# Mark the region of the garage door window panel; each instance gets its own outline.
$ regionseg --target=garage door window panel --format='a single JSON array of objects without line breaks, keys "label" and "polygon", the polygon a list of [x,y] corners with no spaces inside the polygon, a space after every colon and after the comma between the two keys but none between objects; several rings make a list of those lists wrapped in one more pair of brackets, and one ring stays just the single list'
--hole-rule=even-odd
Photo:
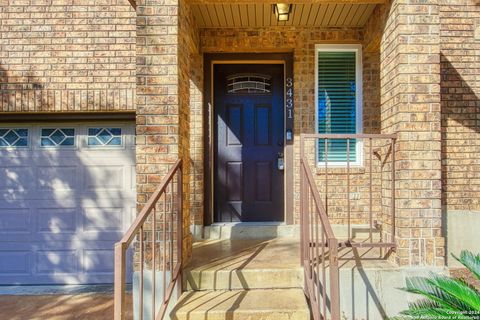
[{"label": "garage door window panel", "polygon": [[15,147],[28,147],[29,130],[25,128],[0,128],[0,148]]},{"label": "garage door window panel", "polygon": [[41,133],[41,147],[75,147],[75,128],[42,128]]},{"label": "garage door window panel", "polygon": [[90,147],[122,147],[123,145],[122,132],[121,128],[102,128],[96,127],[98,128],[88,128],[88,132],[87,145]]}]

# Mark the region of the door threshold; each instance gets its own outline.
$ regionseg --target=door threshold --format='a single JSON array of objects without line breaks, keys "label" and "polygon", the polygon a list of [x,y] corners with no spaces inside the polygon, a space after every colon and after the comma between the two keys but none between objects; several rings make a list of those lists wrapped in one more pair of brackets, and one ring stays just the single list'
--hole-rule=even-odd
[{"label": "door threshold", "polygon": [[299,235],[299,225],[288,225],[283,222],[232,222],[228,223],[215,223],[209,226],[205,226],[203,229],[203,233],[201,239],[217,240],[220,239],[231,239],[229,240],[238,239],[258,239],[289,238],[295,237],[296,239]]}]

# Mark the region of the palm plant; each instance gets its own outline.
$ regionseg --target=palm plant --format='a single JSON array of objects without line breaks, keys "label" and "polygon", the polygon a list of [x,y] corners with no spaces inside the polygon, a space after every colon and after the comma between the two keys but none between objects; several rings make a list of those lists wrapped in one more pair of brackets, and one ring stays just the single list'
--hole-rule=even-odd
[{"label": "palm plant", "polygon": [[[410,319],[463,319],[467,320],[480,318],[480,291],[463,280],[435,274],[431,274],[431,277],[415,277],[407,279],[406,286],[403,290],[424,296],[422,300],[410,304],[408,309],[400,313]],[[480,254],[476,255],[468,251],[462,251],[459,257],[453,256],[469,270],[470,270],[475,277],[480,280]]]}]

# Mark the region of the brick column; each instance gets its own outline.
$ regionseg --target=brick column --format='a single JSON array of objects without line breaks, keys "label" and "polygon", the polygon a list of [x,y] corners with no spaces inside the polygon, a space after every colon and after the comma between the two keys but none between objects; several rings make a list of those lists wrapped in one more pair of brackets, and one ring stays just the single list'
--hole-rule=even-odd
[{"label": "brick column", "polygon": [[136,92],[137,114],[137,200],[140,205],[147,201],[149,193],[153,192],[158,183],[167,172],[169,167],[178,157],[179,128],[178,95],[178,65],[177,58],[178,36],[178,6],[175,1],[165,0],[137,0],[137,33],[136,54],[137,60],[136,75],[137,81]]},{"label": "brick column", "polygon": [[136,47],[137,61],[137,200],[139,209],[148,199],[149,195],[153,192],[172,164],[179,158],[183,159],[183,189],[184,235],[183,244],[184,259],[188,258],[191,252],[190,217],[190,137],[190,63],[192,51],[198,53],[198,40],[195,36],[195,29],[191,12],[184,0],[137,0],[137,43]]},{"label": "brick column", "polygon": [[426,1],[416,0],[393,0],[387,7],[387,16],[381,44],[381,105],[382,133],[398,133],[398,140],[396,152],[396,232],[398,248],[394,259],[401,265],[443,266],[444,262],[444,240],[441,234],[441,156],[440,89],[440,59],[439,10],[437,0]]},{"label": "brick column", "polygon": [[[179,99],[179,9],[179,4],[177,0],[137,0],[137,41],[136,48],[137,64],[136,68],[137,82],[137,145],[136,149],[137,157],[137,201],[139,209],[147,201],[150,194],[154,191],[173,163],[179,158],[183,159],[185,168],[183,176],[184,186],[184,235],[188,236],[189,215],[188,210],[188,175],[188,157],[182,153],[182,143],[189,132],[182,132],[184,127],[182,119],[185,112],[181,110]],[[185,248],[184,252],[188,255],[189,249]]]}]

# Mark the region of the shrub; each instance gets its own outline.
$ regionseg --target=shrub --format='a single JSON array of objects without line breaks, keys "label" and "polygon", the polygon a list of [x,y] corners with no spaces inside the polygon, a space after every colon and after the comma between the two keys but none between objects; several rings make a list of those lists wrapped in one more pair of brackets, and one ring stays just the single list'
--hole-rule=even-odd
[{"label": "shrub", "polygon": [[[408,278],[404,290],[411,293],[422,295],[424,298],[409,305],[409,309],[401,312],[408,319],[463,319],[467,320],[474,319],[480,319],[480,291],[463,280],[431,273],[430,277],[416,277]],[[453,255],[455,259],[464,265],[476,278],[480,280],[480,255],[475,255],[468,251],[462,251],[459,258]]]}]

